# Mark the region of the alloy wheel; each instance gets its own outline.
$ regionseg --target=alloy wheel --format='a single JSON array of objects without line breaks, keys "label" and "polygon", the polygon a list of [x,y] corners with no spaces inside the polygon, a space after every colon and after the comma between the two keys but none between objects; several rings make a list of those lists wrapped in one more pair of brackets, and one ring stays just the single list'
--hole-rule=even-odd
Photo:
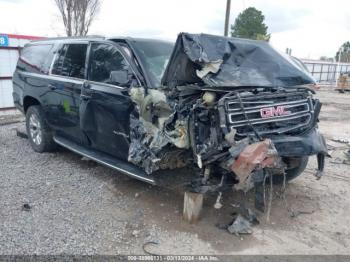
[{"label": "alloy wheel", "polygon": [[32,141],[37,145],[40,145],[42,141],[42,134],[41,125],[37,115],[33,114],[32,114],[29,119],[29,130]]}]

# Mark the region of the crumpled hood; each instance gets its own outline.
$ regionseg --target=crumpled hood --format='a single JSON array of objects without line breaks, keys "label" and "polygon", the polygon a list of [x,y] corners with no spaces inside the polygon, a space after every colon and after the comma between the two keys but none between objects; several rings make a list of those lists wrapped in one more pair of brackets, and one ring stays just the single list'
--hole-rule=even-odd
[{"label": "crumpled hood", "polygon": [[277,87],[286,87],[307,84],[312,84],[316,82],[309,73],[297,63],[292,60],[289,56],[282,54],[272,48],[270,44],[264,41],[259,41],[244,39],[224,37],[204,34],[198,34],[180,33],[178,37],[172,54],[162,79],[162,85],[173,87],[178,85],[193,84],[199,84],[214,87],[231,87],[254,86]]}]

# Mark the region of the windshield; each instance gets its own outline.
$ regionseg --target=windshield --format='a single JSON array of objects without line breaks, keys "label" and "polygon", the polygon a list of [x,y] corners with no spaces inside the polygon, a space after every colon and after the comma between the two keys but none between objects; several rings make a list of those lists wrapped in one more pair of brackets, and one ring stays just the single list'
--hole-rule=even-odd
[{"label": "windshield", "polygon": [[140,62],[144,65],[146,72],[150,79],[152,86],[160,86],[161,79],[166,67],[172,52],[174,45],[173,43],[169,42],[154,40],[137,40],[132,43],[135,47],[135,52],[137,53],[141,60]]}]

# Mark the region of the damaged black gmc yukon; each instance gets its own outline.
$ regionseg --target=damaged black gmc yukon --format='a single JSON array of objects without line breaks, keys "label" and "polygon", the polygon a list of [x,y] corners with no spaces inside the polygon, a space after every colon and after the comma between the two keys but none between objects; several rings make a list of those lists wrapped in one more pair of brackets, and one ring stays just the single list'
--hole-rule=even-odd
[{"label": "damaged black gmc yukon", "polygon": [[321,177],[327,150],[324,139],[316,127],[322,103],[313,97],[314,91],[308,87],[315,82],[298,61],[277,52],[267,42],[222,37],[203,34],[180,33],[175,44],[156,40],[125,38],[66,38],[41,40],[26,45],[21,53],[13,79],[13,95],[15,104],[26,116],[27,131],[31,145],[36,152],[52,151],[58,144],[80,154],[131,176],[156,185],[157,170],[182,168],[186,166],[193,167],[196,179],[191,181],[192,189],[198,192],[221,191],[226,186],[246,190],[255,187],[257,196],[266,177],[280,183],[294,178],[304,171],[310,155],[317,155],[318,169],[315,175]]}]

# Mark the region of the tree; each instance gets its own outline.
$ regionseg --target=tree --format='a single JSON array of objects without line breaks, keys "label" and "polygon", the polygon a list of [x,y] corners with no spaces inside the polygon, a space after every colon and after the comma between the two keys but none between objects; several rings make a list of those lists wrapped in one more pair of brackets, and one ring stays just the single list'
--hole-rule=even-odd
[{"label": "tree", "polygon": [[231,36],[234,37],[245,38],[257,40],[262,40],[269,41],[271,35],[267,33],[268,26],[265,25],[264,20],[265,18],[262,12],[253,7],[249,7],[239,14],[235,20],[234,25],[231,25]]},{"label": "tree", "polygon": [[[340,62],[350,62],[350,42],[348,41],[344,43],[343,44],[340,48],[341,49],[342,49],[340,57]],[[335,58],[337,62],[339,61],[339,57],[340,51],[339,49],[336,54]]]},{"label": "tree", "polygon": [[89,29],[92,22],[96,16],[100,8],[100,0],[54,0],[58,8],[61,15],[67,36],[83,36],[87,35]]}]

